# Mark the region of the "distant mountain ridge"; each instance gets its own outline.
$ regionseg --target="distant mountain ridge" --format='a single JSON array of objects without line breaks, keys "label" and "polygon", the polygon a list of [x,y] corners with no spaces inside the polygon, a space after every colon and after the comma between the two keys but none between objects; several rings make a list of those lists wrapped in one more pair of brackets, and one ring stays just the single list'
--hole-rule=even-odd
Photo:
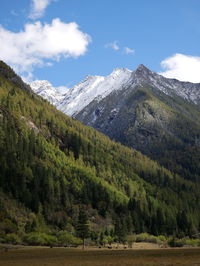
[{"label": "distant mountain ridge", "polygon": [[75,116],[79,112],[95,99],[99,100],[105,97],[114,91],[123,90],[126,85],[137,86],[144,85],[144,84],[155,87],[166,94],[171,96],[176,95],[181,97],[191,102],[196,104],[200,104],[200,83],[196,83],[184,82],[173,79],[166,78],[150,70],[141,64],[138,68],[134,71],[124,68],[118,68],[114,70],[111,74],[105,77],[103,76],[87,76],[84,80],[73,87],[69,89],[67,89],[64,93],[60,93],[57,88],[53,87],[48,81],[42,81],[38,80],[30,83],[30,85],[34,92],[35,92],[55,105],[58,109],[71,116]]}]

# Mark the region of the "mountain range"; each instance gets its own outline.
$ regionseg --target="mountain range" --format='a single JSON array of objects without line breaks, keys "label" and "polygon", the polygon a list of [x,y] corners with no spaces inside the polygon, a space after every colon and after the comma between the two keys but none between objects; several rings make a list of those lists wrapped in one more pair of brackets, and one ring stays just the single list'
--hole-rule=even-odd
[{"label": "mountain range", "polygon": [[137,86],[146,85],[154,87],[165,93],[167,95],[173,96],[174,95],[179,96],[191,102],[196,104],[200,104],[200,83],[196,83],[184,82],[174,79],[166,78],[150,70],[141,64],[138,68],[134,71],[124,68],[120,68],[116,69],[109,75],[105,77],[103,76],[88,76],[81,82],[76,85],[72,88],[66,90],[60,93],[58,88],[52,86],[50,82],[43,80],[37,80],[30,83],[30,85],[34,92],[35,92],[55,105],[58,109],[71,116],[75,115],[79,112],[95,99],[96,100],[102,99],[104,98],[114,91],[118,91],[123,90],[124,87],[128,85],[133,87]]},{"label": "mountain range", "polygon": [[[34,93],[10,67],[1,61],[0,66],[0,218],[0,242],[37,244],[62,243],[64,237],[68,239],[76,236],[76,229],[79,211],[84,209],[89,221],[92,239],[96,240],[108,235],[115,241],[123,242],[128,234],[145,232],[156,235],[194,236],[200,229],[200,184],[192,180],[186,180],[183,176],[165,168],[136,150],[127,147],[113,141],[103,134],[60,112],[46,100]],[[116,79],[123,81],[129,86],[130,78],[121,78],[117,73],[111,81],[105,81],[111,86],[103,91],[107,94],[109,88],[112,92],[100,100],[94,100],[92,104],[97,101],[98,105],[111,98],[113,104],[122,101],[122,108],[126,108],[128,116],[133,117],[132,104],[139,100],[146,109],[137,110],[143,117],[147,117],[150,125],[149,114],[154,116],[148,104],[144,99],[150,101],[152,97],[149,88],[143,88],[134,91],[132,99],[126,90],[113,90],[113,84]],[[118,94],[124,92],[128,99],[119,99]],[[198,111],[195,105],[193,109],[197,121]],[[133,74],[121,69],[118,73],[126,72],[126,77]],[[119,114],[118,110],[113,119],[109,119],[111,124]],[[169,109],[172,116],[174,111],[165,107],[164,112]],[[157,109],[158,96],[154,102]],[[159,105],[164,106],[160,99]],[[146,116],[145,110],[150,110]],[[108,108],[113,109],[112,103]],[[162,92],[159,97],[164,97]]]},{"label": "mountain range", "polygon": [[[116,69],[109,75],[105,77],[99,76],[89,76],[82,82],[50,101],[61,111],[73,117],[107,135],[112,139],[140,151],[169,169],[183,176],[187,179],[200,181],[200,166],[199,162],[200,154],[200,83],[196,84],[188,82],[182,82],[175,79],[168,79],[150,70],[143,65],[139,65],[135,71],[131,71],[127,69]],[[40,81],[35,81],[35,87],[30,84],[33,90],[48,100],[51,96],[45,86],[41,87],[39,92],[35,89]],[[51,86],[51,91],[55,93],[55,89]]]}]

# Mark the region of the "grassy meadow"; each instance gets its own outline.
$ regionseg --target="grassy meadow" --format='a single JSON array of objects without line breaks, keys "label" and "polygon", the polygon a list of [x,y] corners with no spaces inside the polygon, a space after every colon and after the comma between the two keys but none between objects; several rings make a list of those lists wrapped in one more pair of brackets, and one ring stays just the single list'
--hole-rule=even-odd
[{"label": "grassy meadow", "polygon": [[111,250],[101,249],[88,249],[84,251],[77,249],[58,248],[32,247],[26,248],[19,248],[4,250],[0,250],[0,266],[66,266],[124,266],[135,265],[139,266],[146,265],[152,266],[161,265],[180,265],[195,266],[200,265],[200,248],[166,248],[144,249]]}]

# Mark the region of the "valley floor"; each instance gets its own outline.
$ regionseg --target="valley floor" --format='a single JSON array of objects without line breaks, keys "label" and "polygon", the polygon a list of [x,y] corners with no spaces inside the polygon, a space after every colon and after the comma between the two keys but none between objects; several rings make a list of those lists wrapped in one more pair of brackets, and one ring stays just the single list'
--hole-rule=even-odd
[{"label": "valley floor", "polygon": [[114,250],[96,249],[92,250],[90,249],[83,251],[79,249],[53,248],[53,249],[45,247],[25,247],[21,248],[16,248],[5,250],[0,250],[0,266],[71,266],[140,266],[145,265],[152,266],[163,265],[167,266],[178,265],[196,266],[200,265],[200,248],[170,248],[140,249]]}]

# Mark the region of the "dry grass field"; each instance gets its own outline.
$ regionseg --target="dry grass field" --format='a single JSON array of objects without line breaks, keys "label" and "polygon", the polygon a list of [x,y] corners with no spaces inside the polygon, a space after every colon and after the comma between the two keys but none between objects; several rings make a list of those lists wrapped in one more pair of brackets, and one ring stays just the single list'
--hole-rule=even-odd
[{"label": "dry grass field", "polygon": [[31,248],[21,248],[9,249],[8,251],[0,250],[0,266],[130,266],[139,266],[146,265],[153,266],[159,265],[168,266],[177,265],[200,266],[200,248],[182,248],[144,249],[110,250],[102,249],[98,250],[96,249],[83,251],[79,249],[56,248],[35,247]]}]

